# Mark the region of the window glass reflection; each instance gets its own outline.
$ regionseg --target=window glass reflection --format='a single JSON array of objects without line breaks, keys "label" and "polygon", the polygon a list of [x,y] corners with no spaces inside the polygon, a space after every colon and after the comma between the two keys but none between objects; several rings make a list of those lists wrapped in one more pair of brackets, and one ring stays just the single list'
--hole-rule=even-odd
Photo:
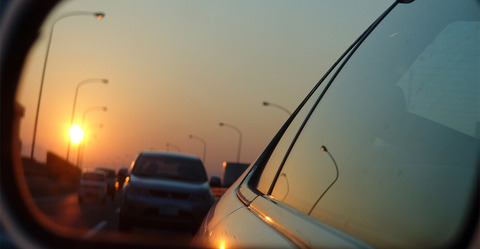
[{"label": "window glass reflection", "polygon": [[[122,202],[122,188],[133,176],[123,173],[139,151],[148,150],[172,151],[197,155],[204,159],[206,172],[191,170],[184,174],[190,179],[209,179],[213,176],[222,176],[222,162],[236,160],[237,150],[236,134],[218,129],[218,121],[231,123],[242,129],[241,162],[249,163],[256,159],[287,118],[282,114],[262,106],[262,101],[273,101],[293,111],[317,81],[352,41],[391,3],[379,0],[366,4],[350,0],[331,2],[308,1],[301,4],[283,1],[272,4],[268,2],[220,1],[191,2],[185,1],[109,1],[72,0],[59,3],[46,19],[25,63],[16,97],[22,116],[18,123],[22,159],[33,208],[38,208],[42,214],[59,226],[58,232],[73,231],[76,237],[102,239],[105,233],[124,239],[125,231],[119,231],[119,207]],[[104,203],[85,201],[79,197],[79,178],[82,173],[96,168],[111,169],[117,176],[107,177],[109,198]],[[145,235],[156,242],[165,242],[157,234],[170,236],[170,231],[159,226],[147,231],[135,228],[131,235]],[[68,131],[74,124],[82,126],[83,139],[78,143],[69,142]],[[203,146],[188,138],[190,133],[197,135],[207,142]],[[172,232],[186,241],[193,235],[189,231]],[[171,176],[178,168],[170,167],[165,169]],[[349,22],[336,22],[345,18],[349,17]],[[40,82],[43,82],[40,100],[39,95]],[[267,180],[264,188],[268,189],[271,179]],[[159,210],[154,209],[152,214],[159,215]],[[345,5],[355,6],[345,9]]]},{"label": "window glass reflection", "polygon": [[[283,160],[291,144],[301,125],[304,121],[307,115],[322,92],[328,80],[327,78],[324,85],[323,83],[310,98],[308,101],[296,116],[285,132],[275,148],[266,164],[263,169],[256,187],[261,193],[267,194]],[[280,181],[285,180],[281,175],[279,179]]]},{"label": "window glass reflection", "polygon": [[[471,1],[471,8],[459,10],[460,16],[449,16],[439,15],[428,20],[408,20],[396,18],[404,11],[424,10],[423,2],[416,1],[407,7],[399,5],[362,45],[336,79],[307,123],[288,158],[272,193],[274,197],[320,220],[380,247],[438,247],[453,240],[457,234],[451,233],[464,225],[463,214],[468,211],[478,170],[480,100],[479,89],[479,37],[478,2]],[[448,3],[436,1],[436,8],[449,8]],[[322,150],[323,145],[328,151]]]}]

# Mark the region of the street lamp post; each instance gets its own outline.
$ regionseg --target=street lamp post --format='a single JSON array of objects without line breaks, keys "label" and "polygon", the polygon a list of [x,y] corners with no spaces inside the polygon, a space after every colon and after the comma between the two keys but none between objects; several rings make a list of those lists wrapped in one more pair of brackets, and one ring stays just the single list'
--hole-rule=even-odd
[{"label": "street lamp post", "polygon": [[84,125],[86,116],[86,114],[92,111],[96,111],[94,110],[101,111],[107,111],[107,107],[105,106],[93,106],[91,107],[90,107],[86,109],[85,110],[82,117],[82,129],[84,129]]},{"label": "street lamp post", "polygon": [[227,124],[220,122],[219,124],[220,126],[224,126],[229,127],[235,130],[239,133],[239,143],[237,157],[237,163],[240,163],[240,156],[242,140],[242,133],[237,127]]},{"label": "street lamp post", "polygon": [[177,146],[168,142],[166,144],[167,152],[168,152],[170,147],[172,147],[178,151],[176,152],[181,152],[180,148]]},{"label": "street lamp post", "polygon": [[193,135],[189,135],[190,140],[191,139],[195,139],[198,140],[202,142],[204,147],[203,150],[203,163],[205,163],[206,155],[206,144],[205,140],[204,140],[201,138]]},{"label": "street lamp post", "polygon": [[292,114],[289,110],[284,107],[277,104],[272,103],[264,101],[263,104],[265,106],[273,106],[278,108],[284,111],[290,116]]},{"label": "street lamp post", "polygon": [[[86,109],[85,110],[82,117],[82,129],[85,130],[85,122],[86,114],[93,111],[107,111],[107,107],[105,106],[93,106]],[[81,166],[79,164],[78,166],[79,161],[80,154],[79,156],[80,152],[81,147],[85,147],[84,146],[85,141],[82,141],[82,144],[79,145],[77,150],[77,167]],[[102,126],[103,128],[103,125]],[[83,155],[83,152],[82,153]]]},{"label": "street lamp post", "polygon": [[[76,166],[81,169],[81,165],[83,161],[83,157],[86,141],[88,134],[89,136],[90,130],[91,129],[84,128],[85,130],[85,138],[80,145],[78,149],[77,156]],[[101,128],[103,128],[103,124],[97,124],[96,127]]]},{"label": "street lamp post", "polygon": [[71,12],[57,18],[53,23],[50,30],[49,40],[48,40],[46,53],[45,57],[44,62],[40,87],[38,99],[36,112],[34,126],[32,142],[31,153],[30,158],[34,160],[34,153],[36,138],[38,119],[43,89],[45,75],[47,62],[49,54],[50,47],[53,35],[54,28],[56,23],[61,20],[68,17],[82,15],[92,15],[96,17],[96,18],[100,20],[104,18],[106,13],[100,12],[74,11],[76,12]]},{"label": "street lamp post", "polygon": [[[108,84],[108,79],[101,79],[93,78],[91,79],[87,79],[82,81],[77,85],[75,93],[74,98],[72,113],[70,125],[70,127],[72,127],[74,120],[75,110],[78,93],[79,87],[87,83],[91,83],[98,82],[106,84]],[[68,161],[69,159],[70,144],[70,139],[68,139],[67,150],[66,160]]]}]

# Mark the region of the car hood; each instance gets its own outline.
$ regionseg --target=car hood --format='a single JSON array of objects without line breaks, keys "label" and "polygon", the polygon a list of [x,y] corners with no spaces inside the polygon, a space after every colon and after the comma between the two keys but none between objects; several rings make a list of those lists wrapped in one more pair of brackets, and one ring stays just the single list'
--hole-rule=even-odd
[{"label": "car hood", "polygon": [[202,182],[191,182],[185,181],[156,178],[141,177],[133,175],[130,175],[130,179],[129,184],[141,187],[158,189],[173,190],[184,192],[192,193],[199,192],[209,191],[210,189],[208,181]]}]

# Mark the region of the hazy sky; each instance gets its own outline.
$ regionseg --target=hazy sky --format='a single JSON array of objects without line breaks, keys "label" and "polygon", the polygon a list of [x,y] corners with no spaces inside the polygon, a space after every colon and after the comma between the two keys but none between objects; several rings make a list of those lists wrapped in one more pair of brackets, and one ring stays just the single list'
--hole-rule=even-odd
[{"label": "hazy sky", "polygon": [[[206,165],[209,176],[221,174],[222,161],[236,161],[239,138],[238,132],[228,127],[220,127],[219,122],[229,123],[242,131],[241,162],[250,163],[255,160],[288,117],[287,113],[275,107],[262,105],[262,101],[269,101],[293,111],[336,59],[373,20],[390,5],[391,1],[382,0],[368,1],[345,0],[319,1],[158,1],[113,0],[109,1],[83,1],[71,0],[60,5],[46,21],[37,42],[32,49],[22,76],[18,100],[25,108],[25,115],[21,122],[22,155],[29,156],[32,142],[33,126],[48,38],[54,20],[71,11],[103,11],[107,16],[100,21],[91,16],[73,16],[62,19],[55,24],[48,60],[37,130],[35,159],[45,161],[47,149],[65,158],[67,151],[67,134],[72,113],[75,89],[80,81],[93,78],[105,78],[110,81],[107,85],[95,82],[82,85],[79,89],[74,122],[80,124],[84,115],[87,132],[83,168],[106,166],[116,168],[127,167],[141,150],[167,150],[167,143],[174,145],[169,149],[203,157],[203,143],[189,137],[190,133],[206,141]],[[70,149],[70,161],[76,161],[77,145]],[[96,106],[107,106],[107,111],[84,111]]]}]

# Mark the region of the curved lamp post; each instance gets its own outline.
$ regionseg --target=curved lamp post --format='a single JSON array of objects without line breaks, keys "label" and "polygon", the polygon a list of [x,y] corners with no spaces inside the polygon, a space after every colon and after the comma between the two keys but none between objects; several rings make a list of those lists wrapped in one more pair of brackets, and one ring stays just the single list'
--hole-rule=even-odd
[{"label": "curved lamp post", "polygon": [[181,152],[180,148],[177,146],[168,142],[166,144],[167,152],[168,152],[170,147],[174,148],[175,149],[179,152]]},{"label": "curved lamp post", "polygon": [[203,150],[203,163],[205,163],[206,153],[206,144],[205,140],[204,140],[201,138],[193,135],[189,135],[190,140],[191,139],[195,139],[198,140],[202,142],[204,147]]},{"label": "curved lamp post", "polygon": [[92,111],[107,111],[107,107],[105,106],[94,106],[90,107],[86,109],[85,110],[82,117],[82,129],[84,129],[84,124],[86,116],[86,114]]},{"label": "curved lamp post", "polygon": [[237,163],[240,163],[240,156],[242,140],[242,133],[237,127],[227,124],[220,122],[219,125],[222,126],[229,127],[235,130],[239,133],[239,143],[237,157]]},{"label": "curved lamp post", "polygon": [[290,111],[284,107],[277,104],[272,103],[264,101],[263,104],[265,106],[273,106],[278,108],[284,111],[289,115],[293,114]]},{"label": "curved lamp post", "polygon": [[[81,126],[84,131],[85,129],[85,125],[84,127],[85,122],[86,114],[93,111],[107,111],[107,107],[105,106],[93,106],[86,109],[85,110],[82,117],[82,124]],[[77,164],[80,152],[80,148],[84,145],[85,141],[83,141],[83,143],[78,146],[77,155]],[[80,165],[76,165],[78,166]],[[102,126],[103,128],[103,125]]]},{"label": "curved lamp post", "polygon": [[[75,110],[78,93],[79,87],[87,83],[93,83],[97,82],[99,83],[108,84],[108,79],[103,79],[93,78],[91,79],[87,79],[80,82],[78,84],[75,92],[73,105],[72,114],[70,125],[70,127],[72,127],[74,120]],[[71,143],[69,138],[67,146],[67,152],[66,159],[68,162],[69,158],[70,145]]]},{"label": "curved lamp post", "polygon": [[41,81],[40,86],[39,94],[35,118],[33,134],[32,145],[30,158],[33,159],[34,157],[34,153],[36,137],[37,126],[41,100],[43,88],[46,69],[47,62],[49,54],[50,46],[53,34],[54,28],[56,23],[61,20],[68,17],[75,16],[84,15],[89,16],[93,15],[95,17],[99,20],[103,19],[104,16],[105,18],[105,13],[101,12],[76,11],[72,12],[70,12],[56,19],[51,26],[49,38],[45,57],[44,62]]},{"label": "curved lamp post", "polygon": [[[77,153],[77,157],[76,166],[81,169],[81,165],[83,161],[83,157],[86,141],[86,139],[83,139],[85,140],[81,143]],[[91,129],[90,128],[103,128],[103,124],[98,124],[95,126],[91,126],[90,125],[89,129],[85,128],[85,137],[87,137],[87,133],[88,135]]]}]

